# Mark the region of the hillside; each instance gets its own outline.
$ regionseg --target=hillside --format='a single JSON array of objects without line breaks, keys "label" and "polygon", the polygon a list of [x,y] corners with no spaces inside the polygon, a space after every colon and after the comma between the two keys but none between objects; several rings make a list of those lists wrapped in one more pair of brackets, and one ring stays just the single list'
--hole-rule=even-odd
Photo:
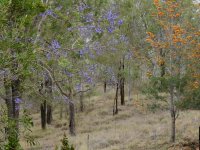
[{"label": "hillside", "polygon": [[[23,140],[21,142],[25,150],[54,150],[56,145],[60,147],[62,137],[65,131],[70,142],[74,145],[76,150],[147,150],[152,150],[181,149],[182,145],[179,143],[184,143],[190,141],[198,141],[198,129],[200,122],[200,111],[195,111],[189,110],[180,112],[180,115],[177,120],[177,141],[174,147],[169,143],[170,127],[170,116],[168,111],[157,110],[156,114],[147,109],[147,104],[151,101],[140,95],[135,95],[132,101],[126,102],[126,106],[119,106],[120,110],[118,115],[112,116],[112,110],[113,102],[112,91],[102,96],[95,96],[85,99],[85,110],[83,113],[79,112],[76,113],[76,128],[77,136],[71,137],[68,133],[68,123],[67,119],[59,120],[59,113],[57,109],[54,113],[54,120],[51,126],[47,126],[47,130],[43,131],[40,126],[40,118],[39,114],[34,114],[32,115],[34,122],[33,135],[35,136],[38,143],[34,148],[30,148]],[[187,143],[185,146],[187,150],[187,145]]]}]

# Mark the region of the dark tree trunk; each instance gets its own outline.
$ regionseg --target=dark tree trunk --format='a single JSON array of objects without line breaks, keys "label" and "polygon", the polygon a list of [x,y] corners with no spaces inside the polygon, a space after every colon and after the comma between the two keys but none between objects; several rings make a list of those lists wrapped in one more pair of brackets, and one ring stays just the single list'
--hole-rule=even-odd
[{"label": "dark tree trunk", "polygon": [[[16,80],[12,80],[11,85],[12,91],[12,95],[13,109],[14,114],[13,115],[16,120],[17,121],[19,117],[19,102],[16,101],[17,98],[20,98],[20,80],[18,79],[14,79]],[[18,122],[17,124],[17,130],[18,128]]]},{"label": "dark tree trunk", "polygon": [[69,119],[69,125],[70,135],[75,135],[75,109],[74,104],[75,103],[71,102],[69,104],[69,112],[70,110]]},{"label": "dark tree trunk", "polygon": [[176,113],[174,99],[174,88],[172,85],[170,88],[170,107],[171,121],[171,135],[170,140],[171,142],[175,142],[176,130]]},{"label": "dark tree trunk", "polygon": [[122,78],[120,82],[120,89],[121,101],[121,105],[125,105],[125,100],[124,87],[124,78]]},{"label": "dark tree trunk", "polygon": [[51,124],[52,120],[52,106],[48,104],[47,107],[47,124]]},{"label": "dark tree trunk", "polygon": [[69,129],[70,135],[75,136],[75,107],[73,101],[72,102],[73,96],[72,89],[69,89]]},{"label": "dark tree trunk", "polygon": [[113,111],[113,115],[119,114],[118,113],[118,94],[119,84],[117,82],[116,87],[116,93],[114,101]]},{"label": "dark tree trunk", "polygon": [[41,125],[42,129],[46,129],[46,100],[42,103],[41,104],[40,108],[41,112]]},{"label": "dark tree trunk", "polygon": [[47,124],[51,124],[53,118],[52,115],[52,102],[53,96],[52,85],[52,81],[48,74],[46,74],[45,77],[45,85],[47,97],[49,97],[49,100],[47,104],[47,114],[46,112],[47,117],[46,118]]},{"label": "dark tree trunk", "polygon": [[[165,62],[164,61],[160,64],[160,68],[161,72],[160,71],[161,77],[164,77],[165,73]],[[163,58],[165,58],[165,54],[162,48],[160,51],[160,54],[161,58],[165,59]]]},{"label": "dark tree trunk", "polygon": [[121,101],[121,105],[125,105],[125,93],[124,89],[125,91],[124,86],[125,82],[124,73],[124,58],[123,58],[120,64],[121,65],[120,70],[122,69],[122,72],[120,76],[120,91]]},{"label": "dark tree trunk", "polygon": [[107,87],[107,83],[105,79],[104,84],[104,93],[106,93]]}]

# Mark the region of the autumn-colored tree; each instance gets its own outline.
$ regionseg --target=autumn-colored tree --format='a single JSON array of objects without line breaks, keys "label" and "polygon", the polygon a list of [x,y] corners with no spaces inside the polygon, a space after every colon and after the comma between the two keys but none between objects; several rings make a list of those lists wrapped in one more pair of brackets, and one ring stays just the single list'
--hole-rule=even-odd
[{"label": "autumn-colored tree", "polygon": [[189,30],[187,30],[187,23],[186,16],[181,14],[184,11],[190,9],[190,6],[192,6],[192,1],[184,1],[186,2],[171,0],[162,1],[158,0],[154,0],[155,12],[152,14],[155,20],[159,25],[161,31],[157,33],[147,32],[148,36],[146,40],[151,46],[153,50],[154,59],[155,59],[160,67],[161,72],[159,78],[157,78],[159,81],[155,83],[163,90],[169,94],[169,106],[171,117],[171,134],[170,141],[175,143],[175,129],[176,119],[178,116],[178,110],[176,106],[176,102],[180,100],[181,93],[184,85],[185,85],[185,81],[187,61],[187,54],[190,49],[189,45],[190,45],[191,36]]}]

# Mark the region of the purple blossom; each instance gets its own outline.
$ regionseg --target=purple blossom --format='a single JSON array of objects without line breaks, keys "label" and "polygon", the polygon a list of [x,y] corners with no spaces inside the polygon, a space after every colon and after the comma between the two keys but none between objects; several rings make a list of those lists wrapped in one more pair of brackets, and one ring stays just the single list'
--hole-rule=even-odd
[{"label": "purple blossom", "polygon": [[106,14],[105,16],[106,18],[109,22],[114,20],[117,19],[118,16],[117,13],[113,13],[112,9],[111,11],[110,9]]},{"label": "purple blossom", "polygon": [[102,33],[103,32],[101,28],[100,27],[96,27],[98,28],[95,28],[96,33]]},{"label": "purple blossom", "polygon": [[73,77],[73,74],[70,72],[66,70],[64,70],[64,73],[69,77]]},{"label": "purple blossom", "polygon": [[95,58],[94,54],[92,53],[90,53],[89,56],[91,59]]},{"label": "purple blossom", "polygon": [[91,84],[93,81],[91,77],[88,77],[86,80],[87,83]]},{"label": "purple blossom", "polygon": [[90,7],[82,3],[78,8],[79,12],[81,12]]},{"label": "purple blossom", "polygon": [[16,104],[18,104],[22,102],[22,100],[20,98],[16,98],[15,101]]},{"label": "purple blossom", "polygon": [[39,14],[42,16],[51,16],[55,18],[57,18],[57,16],[53,11],[49,9],[50,10],[47,10],[43,13]]},{"label": "purple blossom", "polygon": [[46,10],[45,13],[45,15],[52,15],[53,13],[53,11],[51,10]]},{"label": "purple blossom", "polygon": [[118,19],[118,24],[120,27],[123,23],[123,20],[121,19],[119,21]]},{"label": "purple blossom", "polygon": [[84,26],[78,27],[78,31],[79,30],[81,37],[82,35],[82,38],[86,39],[91,37],[93,32],[93,28],[95,28],[95,26],[91,25],[86,25],[88,26]]},{"label": "purple blossom", "polygon": [[51,59],[51,55],[52,54],[48,53],[46,55],[47,60],[50,60]]},{"label": "purple blossom", "polygon": [[85,54],[89,53],[89,47],[85,47],[79,51],[79,55],[82,56]]},{"label": "purple blossom", "polygon": [[107,28],[107,29],[109,33],[112,33],[114,31],[114,27],[110,26]]},{"label": "purple blossom", "polygon": [[82,50],[80,50],[79,53],[80,56],[83,56],[84,55],[84,51]]},{"label": "purple blossom", "polygon": [[120,35],[120,40],[123,42],[128,42],[128,38],[124,35]]},{"label": "purple blossom", "polygon": [[86,22],[92,22],[93,21],[93,17],[94,17],[93,13],[89,13],[84,17]]},{"label": "purple blossom", "polygon": [[58,41],[57,40],[53,40],[51,43],[51,47],[55,50],[56,49],[60,49],[61,47]]},{"label": "purple blossom", "polygon": [[64,7],[60,5],[56,8],[58,11],[59,11]]},{"label": "purple blossom", "polygon": [[98,56],[99,55],[102,53],[102,48],[99,42],[95,42],[93,46],[93,48]]},{"label": "purple blossom", "polygon": [[128,60],[132,58],[133,54],[133,53],[129,51],[125,56],[125,60],[126,59]]},{"label": "purple blossom", "polygon": [[76,85],[76,89],[77,91],[81,91],[81,84],[79,83],[77,84]]}]

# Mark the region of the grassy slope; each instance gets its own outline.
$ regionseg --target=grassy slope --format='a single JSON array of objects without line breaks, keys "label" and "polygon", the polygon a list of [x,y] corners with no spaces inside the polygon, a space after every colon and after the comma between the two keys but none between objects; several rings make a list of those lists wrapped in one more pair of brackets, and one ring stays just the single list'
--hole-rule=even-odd
[{"label": "grassy slope", "polygon": [[[33,117],[35,125],[33,129],[33,135],[37,137],[37,141],[40,143],[36,146],[31,148],[22,140],[21,142],[25,150],[54,150],[56,145],[60,146],[60,139],[62,139],[63,133],[66,132],[69,138],[70,143],[76,146],[76,150],[124,150],[162,150],[169,148],[170,121],[170,117],[169,112],[165,111],[160,111],[153,113],[147,111],[146,106],[147,101],[144,100],[144,97],[140,96],[135,96],[132,101],[126,103],[126,106],[120,106],[119,114],[113,117],[112,115],[113,95],[111,91],[110,93],[103,96],[94,96],[85,100],[86,108],[85,112],[81,113],[77,111],[76,118],[76,124],[77,136],[73,137],[68,135],[68,123],[67,119],[59,120],[59,113],[54,111],[54,120],[52,125],[47,127],[47,131],[42,131],[40,128],[40,119],[39,114],[34,114]],[[181,141],[185,138],[189,138],[193,140],[198,140],[198,127],[200,124],[200,111],[183,111],[185,112],[180,112],[180,116],[177,120],[177,142]]]}]

